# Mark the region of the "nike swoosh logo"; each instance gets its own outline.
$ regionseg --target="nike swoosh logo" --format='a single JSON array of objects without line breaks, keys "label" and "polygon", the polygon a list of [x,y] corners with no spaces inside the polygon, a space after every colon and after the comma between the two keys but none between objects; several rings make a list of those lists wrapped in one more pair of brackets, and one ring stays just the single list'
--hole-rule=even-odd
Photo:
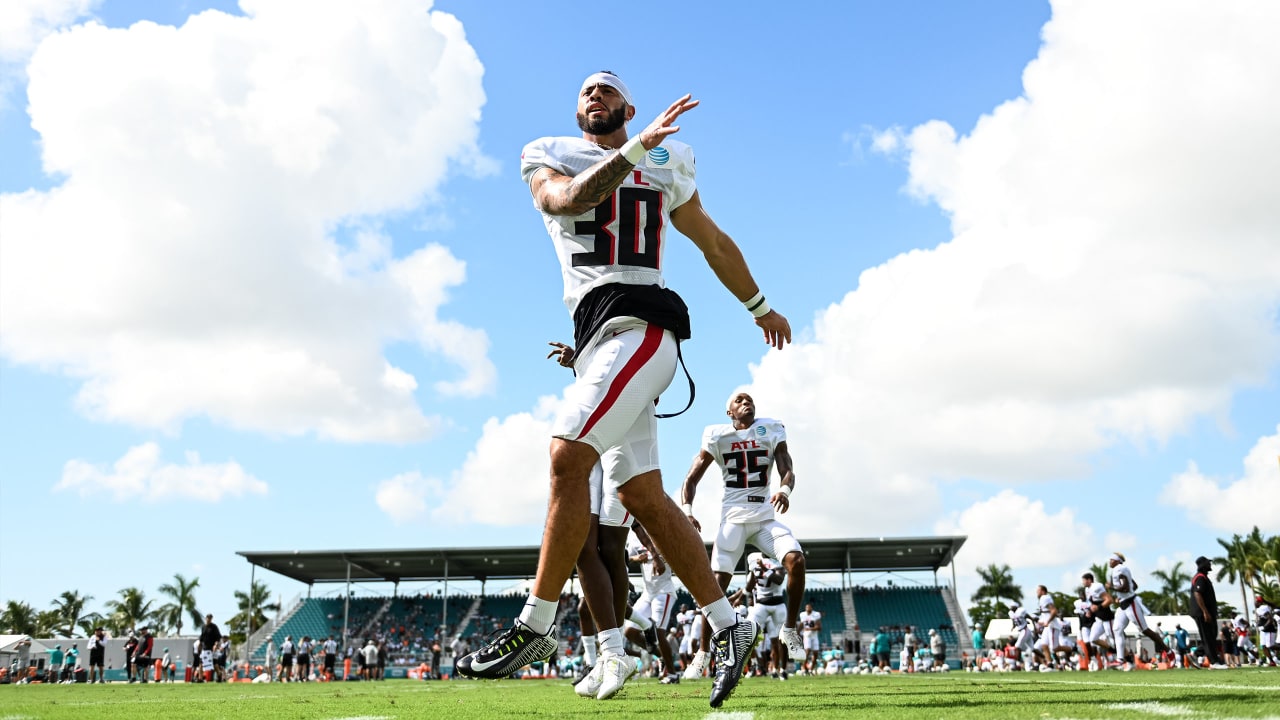
[{"label": "nike swoosh logo", "polygon": [[631,329],[625,329],[621,330],[615,331],[612,334],[613,338],[621,334],[629,331]]},{"label": "nike swoosh logo", "polygon": [[471,669],[482,672],[489,669],[503,660],[505,658],[499,658],[488,662],[482,662],[477,659],[473,660],[471,664]]}]

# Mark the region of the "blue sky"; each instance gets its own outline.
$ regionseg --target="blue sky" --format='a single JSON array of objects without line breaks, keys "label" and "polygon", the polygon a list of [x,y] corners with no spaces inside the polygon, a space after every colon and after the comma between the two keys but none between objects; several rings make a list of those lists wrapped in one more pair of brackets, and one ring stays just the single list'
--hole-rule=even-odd
[{"label": "blue sky", "polygon": [[[771,304],[790,318],[797,344],[768,354],[748,316],[682,239],[667,250],[666,279],[692,306],[694,338],[683,351],[699,390],[693,410],[660,426],[666,487],[674,492],[728,392],[750,385],[764,413],[787,423],[799,483],[787,521],[800,537],[968,534],[957,568],[966,595],[975,565],[1010,563],[1023,586],[1068,587],[1081,569],[1120,549],[1139,575],[1208,553],[1230,532],[1280,531],[1280,289],[1278,141],[1280,56],[1263,31],[1275,7],[1238,2],[1207,19],[1190,3],[935,3],[697,4],[675,16],[608,22],[586,3],[454,2],[330,2],[158,3],[69,0],[5,3],[0,116],[0,501],[10,519],[0,545],[0,596],[44,608],[64,589],[94,595],[93,610],[131,584],[151,594],[176,572],[201,578],[200,605],[225,619],[250,570],[234,551],[535,544],[541,534],[550,412],[569,375],[544,359],[547,341],[572,337],[553,252],[517,172],[521,146],[540,135],[573,134],[573,97],[584,75],[608,67],[630,84],[641,124],[686,91],[703,100],[676,136],[696,149],[702,203],[741,247]],[[305,589],[289,579],[259,574],[286,600]],[[711,518],[718,493],[704,481],[695,508]],[[685,387],[677,380],[662,407],[683,406]]]}]

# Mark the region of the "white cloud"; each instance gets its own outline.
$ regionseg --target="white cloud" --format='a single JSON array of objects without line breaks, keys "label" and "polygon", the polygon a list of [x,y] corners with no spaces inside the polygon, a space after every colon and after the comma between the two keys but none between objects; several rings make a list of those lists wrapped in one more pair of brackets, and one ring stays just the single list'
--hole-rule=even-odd
[{"label": "white cloud", "polygon": [[1244,459],[1244,476],[1233,480],[1223,480],[1203,475],[1195,462],[1189,462],[1185,471],[1173,477],[1161,492],[1160,502],[1182,508],[1190,519],[1206,527],[1223,531],[1246,533],[1255,526],[1266,532],[1280,532],[1280,424],[1275,434],[1260,438]]},{"label": "white cloud", "polygon": [[[998,483],[1085,476],[1091,455],[1120,443],[1159,443],[1188,428],[1195,417],[1224,412],[1238,387],[1265,383],[1280,358],[1276,316],[1280,303],[1280,254],[1274,251],[1280,216],[1280,189],[1270,179],[1280,172],[1280,94],[1280,47],[1267,29],[1280,23],[1280,4],[1233,5],[1206,16],[1195,3],[1056,3],[1039,56],[1024,70],[1024,96],[999,106],[964,137],[938,120],[910,129],[902,138],[909,171],[908,191],[939,205],[951,218],[955,238],[935,249],[911,251],[861,274],[857,288],[817,315],[811,341],[766,356],[753,371],[753,390],[764,412],[787,421],[793,452],[804,459],[805,506],[829,528],[855,526],[875,534],[917,527],[937,512],[936,481],[949,478],[979,478]],[[889,149],[897,133],[886,130],[876,141]]]},{"label": "white cloud", "polygon": [[[143,22],[122,30],[91,23],[45,38],[29,63],[30,118],[41,139],[44,169],[66,179],[53,190],[0,195],[0,306],[4,306],[1,351],[9,360],[83,379],[77,406],[92,418],[174,430],[187,418],[206,416],[236,428],[288,434],[311,433],[341,440],[411,441],[428,436],[438,422],[424,413],[420,385],[446,397],[491,392],[496,377],[485,333],[440,316],[451,289],[465,281],[465,266],[446,249],[432,244],[395,259],[379,227],[385,218],[427,204],[453,168],[483,174],[494,165],[477,147],[483,69],[457,20],[414,0],[383,0],[355,5],[337,0],[244,0],[244,18],[207,10],[176,28]],[[437,377],[422,378],[387,363],[384,349],[405,341],[444,361]]]},{"label": "white cloud", "polygon": [[545,520],[549,493],[549,447],[552,421],[558,398],[547,396],[540,399],[533,412],[514,414],[501,419],[491,418],[484,424],[481,437],[458,470],[446,482],[414,472],[400,475],[380,483],[376,492],[376,500],[380,508],[398,523],[430,519],[434,523],[464,525],[477,523],[503,526],[540,524]]},{"label": "white cloud", "polygon": [[968,537],[962,552],[965,557],[982,559],[976,564],[1006,564],[1015,570],[1073,565],[1086,569],[1099,553],[1097,539],[1091,526],[1077,519],[1075,508],[1063,507],[1052,513],[1046,510],[1044,503],[1006,489],[989,498],[978,502],[937,522],[933,531],[942,535],[963,535]]},{"label": "white cloud", "polygon": [[101,4],[101,0],[6,0],[0,7],[0,63],[10,66],[16,66],[28,59],[43,39],[60,28],[86,16],[97,6]]},{"label": "white cloud", "polygon": [[54,487],[54,491],[75,490],[82,498],[107,493],[117,502],[136,498],[151,502],[180,499],[216,503],[228,497],[241,497],[248,494],[261,495],[268,493],[268,485],[249,474],[236,462],[216,463],[202,463],[197,453],[187,452],[184,465],[162,463],[160,447],[155,443],[146,443],[131,448],[108,469],[79,459],[66,462],[61,480]]}]

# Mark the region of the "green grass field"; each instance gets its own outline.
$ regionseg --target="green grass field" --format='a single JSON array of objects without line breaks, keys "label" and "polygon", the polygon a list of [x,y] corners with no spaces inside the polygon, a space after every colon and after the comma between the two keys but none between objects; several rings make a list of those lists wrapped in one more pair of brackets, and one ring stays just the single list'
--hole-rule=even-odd
[{"label": "green grass field", "polygon": [[109,720],[167,720],[223,718],[374,719],[411,718],[565,718],[582,717],[723,718],[734,720],[779,720],[797,718],[975,719],[1026,718],[1037,720],[1101,718],[1280,718],[1280,670],[1249,669],[1226,671],[1188,671],[973,675],[797,677],[785,682],[763,678],[748,678],[721,710],[713,711],[708,706],[709,681],[664,687],[651,679],[633,680],[619,696],[603,703],[575,696],[568,681],[536,680],[297,684],[0,686],[0,720],[82,718]]}]

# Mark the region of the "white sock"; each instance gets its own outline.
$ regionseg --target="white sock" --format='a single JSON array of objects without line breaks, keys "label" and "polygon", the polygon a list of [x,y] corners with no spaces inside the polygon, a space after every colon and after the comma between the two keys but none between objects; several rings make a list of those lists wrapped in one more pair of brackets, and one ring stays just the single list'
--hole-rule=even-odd
[{"label": "white sock", "polygon": [[628,618],[627,622],[632,623],[642,631],[646,631],[652,626],[652,622],[638,613],[633,613],[630,618]]},{"label": "white sock", "polygon": [[736,625],[738,618],[736,612],[724,596],[709,605],[703,608],[703,612],[712,627],[713,633]]},{"label": "white sock", "polygon": [[609,654],[620,655],[624,654],[625,640],[621,630],[618,627],[606,630],[599,630],[597,636],[602,654]]},{"label": "white sock", "polygon": [[594,635],[583,635],[581,638],[585,665],[594,666],[597,660],[597,637]]},{"label": "white sock", "polygon": [[546,635],[554,621],[558,605],[557,601],[543,600],[531,595],[519,615],[519,620],[536,633]]}]

